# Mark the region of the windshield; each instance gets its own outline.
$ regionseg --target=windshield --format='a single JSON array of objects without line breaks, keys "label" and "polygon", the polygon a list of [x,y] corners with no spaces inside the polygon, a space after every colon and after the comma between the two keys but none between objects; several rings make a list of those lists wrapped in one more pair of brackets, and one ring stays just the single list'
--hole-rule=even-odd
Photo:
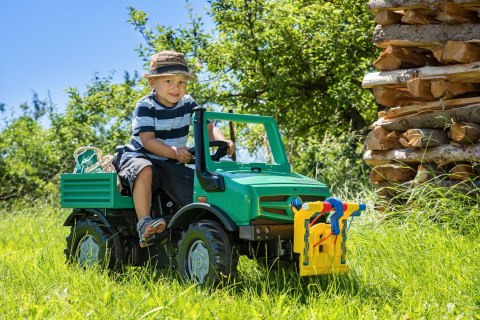
[{"label": "windshield", "polygon": [[[226,139],[234,141],[236,152],[232,155],[227,156],[222,158],[221,161],[234,161],[245,164],[254,162],[255,163],[273,164],[274,161],[268,138],[264,124],[215,120],[213,122],[214,126],[220,129],[224,134]],[[211,147],[211,154],[215,151]]]},{"label": "windshield", "polygon": [[[259,167],[262,169],[273,169],[283,171],[290,171],[290,167],[288,163],[283,145],[279,134],[277,125],[273,118],[261,116],[243,115],[227,113],[205,112],[205,121],[209,121],[216,127],[222,131],[226,139],[234,141],[236,151],[233,155],[223,157],[218,161],[207,160],[208,166],[214,168],[227,169]],[[216,148],[210,148],[210,153],[215,154]]]}]

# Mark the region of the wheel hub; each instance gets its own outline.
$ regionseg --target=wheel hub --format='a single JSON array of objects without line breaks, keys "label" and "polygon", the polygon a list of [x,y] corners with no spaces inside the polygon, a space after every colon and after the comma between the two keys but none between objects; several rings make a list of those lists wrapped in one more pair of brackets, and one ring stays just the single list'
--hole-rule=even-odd
[{"label": "wheel hub", "polygon": [[188,257],[187,261],[188,265],[188,271],[193,280],[199,283],[203,283],[208,275],[209,267],[209,254],[205,244],[202,240],[196,240],[191,246],[188,253]]},{"label": "wheel hub", "polygon": [[80,239],[76,254],[77,260],[82,267],[88,267],[93,265],[99,262],[99,253],[100,249],[98,244],[95,240],[93,236],[87,234]]}]

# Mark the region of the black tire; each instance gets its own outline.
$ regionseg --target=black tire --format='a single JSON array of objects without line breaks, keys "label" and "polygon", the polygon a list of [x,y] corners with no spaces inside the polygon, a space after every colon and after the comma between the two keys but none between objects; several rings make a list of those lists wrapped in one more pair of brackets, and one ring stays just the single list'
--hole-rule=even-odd
[{"label": "black tire", "polygon": [[238,258],[238,254],[229,237],[221,225],[213,221],[207,220],[201,220],[196,223],[190,224],[187,230],[182,233],[182,237],[178,244],[178,252],[176,256],[177,265],[179,273],[184,279],[207,285],[216,284],[226,281],[235,277],[237,272]]},{"label": "black tire", "polygon": [[71,227],[71,233],[67,236],[65,254],[67,259],[67,263],[77,264],[84,269],[92,266],[97,265],[103,268],[115,271],[121,271],[123,267],[124,257],[123,250],[119,236],[114,234],[114,232],[103,226],[96,220],[86,219],[77,221],[75,225]]}]

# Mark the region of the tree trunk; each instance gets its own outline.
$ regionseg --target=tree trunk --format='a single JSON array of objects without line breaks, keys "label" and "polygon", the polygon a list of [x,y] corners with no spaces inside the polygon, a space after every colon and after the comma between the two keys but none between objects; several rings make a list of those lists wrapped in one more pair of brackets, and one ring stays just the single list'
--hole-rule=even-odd
[{"label": "tree trunk", "polygon": [[470,164],[460,164],[455,166],[451,169],[449,178],[453,180],[459,180],[464,181],[473,180],[475,177],[475,171],[472,165]]},{"label": "tree trunk", "polygon": [[397,162],[408,164],[421,163],[435,163],[440,166],[448,163],[457,162],[480,162],[480,144],[476,144],[476,145],[464,147],[458,147],[450,145],[444,145],[425,150],[417,149],[396,149],[388,151],[377,151],[367,150],[364,154],[363,160],[370,166],[377,166]]},{"label": "tree trunk", "polygon": [[393,11],[389,10],[381,10],[375,14],[375,16],[374,20],[377,24],[382,25],[384,25],[397,24],[401,22],[402,15]]},{"label": "tree trunk", "polygon": [[480,125],[475,123],[465,122],[454,122],[450,128],[450,134],[452,141],[466,145],[469,144],[474,144],[480,141]]},{"label": "tree trunk", "polygon": [[445,46],[442,52],[442,62],[461,63],[465,64],[472,63],[476,61],[480,61],[480,47],[472,43],[465,42],[461,41],[448,41]]},{"label": "tree trunk", "polygon": [[450,82],[443,80],[437,81],[431,81],[431,93],[435,99],[443,98],[446,99],[450,99],[456,96],[470,92],[473,92],[479,90],[479,85],[470,83],[460,83]]},{"label": "tree trunk", "polygon": [[415,117],[411,115],[390,119],[380,118],[371,126],[381,126],[388,130],[395,131],[407,131],[408,129],[419,128],[442,129],[451,126],[452,122],[471,122],[480,123],[480,104],[473,105],[455,108],[442,111],[438,111],[425,114],[421,114]]},{"label": "tree trunk", "polygon": [[[373,185],[380,196],[386,195],[388,199],[399,195],[403,192],[410,190],[416,186],[422,185],[414,181],[407,181],[402,183],[386,182],[380,182]],[[448,188],[453,188],[458,191],[467,193],[473,191],[471,190],[476,190],[477,193],[480,192],[480,180],[472,181],[448,180],[444,180],[434,179],[436,180],[429,181],[428,184],[434,186]]]},{"label": "tree trunk", "polygon": [[431,102],[427,102],[421,105],[417,105],[405,106],[398,108],[394,108],[378,112],[379,119],[380,118],[390,119],[403,117],[411,115],[413,116],[416,114],[423,114],[431,112],[435,112],[453,108],[463,106],[476,104],[480,104],[480,97],[474,97],[470,98],[465,98],[450,100],[444,100]]},{"label": "tree trunk", "polygon": [[415,97],[423,99],[427,101],[430,100],[434,100],[434,98],[431,91],[431,85],[430,81],[426,80],[417,79],[413,79],[413,80],[407,82],[407,88],[410,94]]},{"label": "tree trunk", "polygon": [[393,88],[382,86],[377,86],[372,89],[373,94],[377,103],[383,106],[387,107],[391,107],[411,105],[414,102],[419,101],[406,90],[402,90],[401,88]]},{"label": "tree trunk", "polygon": [[[393,10],[421,9],[431,9],[434,4],[438,4],[442,0],[370,0],[368,4],[369,9],[374,12],[378,12],[380,10],[390,9]],[[480,0],[454,0],[450,1],[464,8],[467,8],[471,6],[476,6],[480,5]]]},{"label": "tree trunk", "polygon": [[448,24],[461,24],[472,23],[476,22],[476,18],[474,13],[463,8],[453,3],[441,3],[440,6],[441,10],[436,14],[435,19],[441,22]]},{"label": "tree trunk", "polygon": [[375,68],[382,71],[401,69],[411,68],[416,67],[422,67],[426,65],[438,65],[438,63],[429,51],[428,54],[415,52],[412,48],[404,48],[400,47],[388,46],[380,55],[378,59],[373,63]]},{"label": "tree trunk", "polygon": [[401,148],[402,146],[399,141],[400,136],[400,132],[390,131],[385,129],[379,126],[374,128],[367,136],[365,144],[368,150],[387,150]]},{"label": "tree trunk", "polygon": [[399,141],[404,147],[409,148],[424,148],[433,147],[446,144],[450,142],[446,131],[435,129],[410,129],[403,133]]},{"label": "tree trunk", "polygon": [[429,181],[440,175],[444,173],[439,167],[433,164],[420,164],[417,169],[417,174],[414,180],[417,183],[421,183]]},{"label": "tree trunk", "polygon": [[402,16],[401,22],[406,23],[404,24],[421,25],[426,25],[430,24],[435,23],[435,22],[434,18],[430,15],[426,14],[423,14],[416,10],[406,10],[403,17]]},{"label": "tree trunk", "polygon": [[449,41],[467,41],[478,40],[477,35],[480,34],[480,24],[459,24],[455,25],[443,24],[417,25],[402,25],[396,24],[383,26],[377,25],[373,34],[373,41],[376,46],[385,48],[389,45],[407,47],[419,47],[433,45],[443,44]]},{"label": "tree trunk", "polygon": [[344,118],[346,121],[351,123],[351,128],[356,131],[363,130],[364,130],[367,125],[367,123],[363,117],[357,109],[353,107],[349,107],[351,108],[342,109],[341,112],[343,114]]},{"label": "tree trunk", "polygon": [[403,165],[391,164],[375,166],[372,170],[370,177],[371,182],[375,183],[378,182],[390,181],[391,182],[400,182],[412,180],[416,175],[416,170],[408,166]]},{"label": "tree trunk", "polygon": [[476,83],[480,83],[480,62],[461,65],[439,66],[428,66],[416,69],[399,70],[383,72],[376,72],[365,75],[362,82],[362,86],[365,88],[372,88],[376,86],[380,86],[393,85],[397,86],[400,84],[405,83],[416,78],[430,80],[448,80],[453,82]]}]

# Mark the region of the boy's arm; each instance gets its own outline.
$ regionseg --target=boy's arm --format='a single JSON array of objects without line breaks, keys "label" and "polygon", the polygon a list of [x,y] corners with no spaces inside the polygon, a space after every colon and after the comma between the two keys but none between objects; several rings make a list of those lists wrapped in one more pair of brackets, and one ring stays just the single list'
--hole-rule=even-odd
[{"label": "boy's arm", "polygon": [[188,151],[188,147],[174,147],[164,143],[156,139],[154,132],[140,132],[139,135],[141,141],[144,148],[153,153],[159,156],[163,157],[177,160],[183,163],[188,163],[191,159],[191,155]]},{"label": "boy's arm", "polygon": [[228,155],[232,155],[235,151],[235,145],[233,141],[229,140],[227,140],[220,129],[216,127],[214,127],[212,123],[208,123],[208,136],[210,141],[215,140],[220,140],[225,141],[229,144],[227,152]]}]

